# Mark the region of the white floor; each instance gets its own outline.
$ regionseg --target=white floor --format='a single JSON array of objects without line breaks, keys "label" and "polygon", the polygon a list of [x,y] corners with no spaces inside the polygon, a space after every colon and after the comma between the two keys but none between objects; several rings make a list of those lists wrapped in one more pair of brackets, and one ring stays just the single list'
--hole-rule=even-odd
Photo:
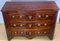
[{"label": "white floor", "polygon": [[[54,39],[53,40],[49,40],[48,37],[36,37],[32,39],[28,39],[23,37],[16,37],[10,41],[60,41],[60,24],[57,24],[55,30]],[[6,27],[2,24],[0,24],[0,41],[8,41],[7,38],[5,28]]]}]

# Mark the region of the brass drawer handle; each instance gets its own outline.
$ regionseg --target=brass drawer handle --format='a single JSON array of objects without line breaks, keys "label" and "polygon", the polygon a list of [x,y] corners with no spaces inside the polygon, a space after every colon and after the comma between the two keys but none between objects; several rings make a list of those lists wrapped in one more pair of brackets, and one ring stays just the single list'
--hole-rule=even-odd
[{"label": "brass drawer handle", "polygon": [[30,29],[32,26],[32,24],[29,24]]},{"label": "brass drawer handle", "polygon": [[13,32],[16,34],[17,34],[17,32]]},{"label": "brass drawer handle", "polygon": [[23,27],[23,24],[20,24],[20,27]]},{"label": "brass drawer handle", "polygon": [[38,33],[39,34],[40,34],[39,30]]},{"label": "brass drawer handle", "polygon": [[44,34],[48,32],[44,31]]},{"label": "brass drawer handle", "polygon": [[38,26],[41,26],[40,22],[39,24],[38,22]]},{"label": "brass drawer handle", "polygon": [[12,16],[12,18],[15,18],[15,16]]},{"label": "brass drawer handle", "polygon": [[46,18],[50,16],[46,15]]},{"label": "brass drawer handle", "polygon": [[14,27],[16,27],[16,24],[13,24]]},{"label": "brass drawer handle", "polygon": [[18,16],[21,18],[22,18],[22,15]]},{"label": "brass drawer handle", "polygon": [[41,15],[38,15],[39,18],[41,18]]},{"label": "brass drawer handle", "polygon": [[46,22],[44,25],[47,26]]},{"label": "brass drawer handle", "polygon": [[22,35],[24,32],[21,32]]}]

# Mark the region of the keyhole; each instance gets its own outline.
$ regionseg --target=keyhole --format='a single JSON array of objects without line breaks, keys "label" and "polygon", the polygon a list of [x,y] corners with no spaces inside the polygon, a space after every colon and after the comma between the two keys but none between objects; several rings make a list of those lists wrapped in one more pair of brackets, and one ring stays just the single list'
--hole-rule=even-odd
[{"label": "keyhole", "polygon": [[30,29],[32,26],[32,24],[29,24]]},{"label": "keyhole", "polygon": [[29,16],[30,21],[32,18],[32,16]]},{"label": "keyhole", "polygon": [[31,32],[29,32],[29,35],[31,35]]}]

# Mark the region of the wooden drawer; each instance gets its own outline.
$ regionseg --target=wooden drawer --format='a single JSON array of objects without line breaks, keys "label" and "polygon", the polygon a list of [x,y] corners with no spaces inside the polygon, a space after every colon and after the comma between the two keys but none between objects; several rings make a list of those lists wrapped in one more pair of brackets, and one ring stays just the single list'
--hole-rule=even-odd
[{"label": "wooden drawer", "polygon": [[[22,11],[18,12],[19,11],[15,12],[10,12],[7,14],[6,15],[8,21],[15,21],[13,20],[18,21],[18,20],[21,21],[30,21],[43,20],[53,20],[55,16],[55,12],[49,12],[48,14],[48,11]],[[53,17],[53,15],[54,15],[54,16]]]},{"label": "wooden drawer", "polygon": [[50,29],[43,29],[45,30],[36,29],[32,30],[34,29],[21,29],[9,28],[7,32],[11,35],[18,36],[28,36],[26,37],[30,36],[34,37],[33,36],[46,35],[50,32]]},{"label": "wooden drawer", "polygon": [[9,27],[22,29],[49,29],[53,26],[54,22],[52,21],[43,21],[45,22],[41,21],[39,22],[14,22],[8,23],[7,27],[8,26]]}]

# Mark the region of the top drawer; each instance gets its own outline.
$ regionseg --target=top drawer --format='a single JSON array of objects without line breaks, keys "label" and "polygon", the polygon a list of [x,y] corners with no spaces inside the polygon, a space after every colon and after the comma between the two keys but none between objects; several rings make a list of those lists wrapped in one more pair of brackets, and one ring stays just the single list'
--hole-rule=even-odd
[{"label": "top drawer", "polygon": [[6,16],[7,20],[11,21],[12,19],[12,21],[16,20],[25,21],[29,21],[42,20],[49,20],[47,19],[52,20],[53,20],[55,16],[55,12],[53,11],[8,11],[7,13],[6,11]]}]

